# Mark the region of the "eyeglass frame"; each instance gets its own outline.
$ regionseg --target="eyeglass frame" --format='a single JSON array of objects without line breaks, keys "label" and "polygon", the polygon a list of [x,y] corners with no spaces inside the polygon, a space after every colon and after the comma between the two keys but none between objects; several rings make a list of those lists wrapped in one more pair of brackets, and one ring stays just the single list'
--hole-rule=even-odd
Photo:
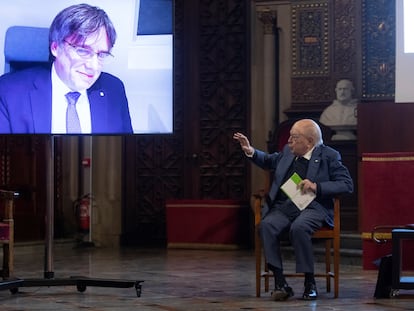
[{"label": "eyeglass frame", "polygon": [[297,134],[291,134],[290,133],[289,138],[295,141],[299,139],[301,137],[305,135],[299,133]]},{"label": "eyeglass frame", "polygon": [[296,142],[302,137],[306,138],[304,139],[308,139],[311,137],[307,135],[302,133],[293,133],[295,134],[290,134],[288,140],[290,140]]},{"label": "eyeglass frame", "polygon": [[[114,58],[114,55],[112,54],[108,51],[100,51],[96,52],[92,49],[89,47],[80,46],[69,42],[65,40],[62,40],[68,45],[73,48],[76,54],[83,59],[91,59],[95,54],[97,57],[98,61],[102,62],[103,63]],[[88,53],[86,54],[82,54],[82,52]]]}]

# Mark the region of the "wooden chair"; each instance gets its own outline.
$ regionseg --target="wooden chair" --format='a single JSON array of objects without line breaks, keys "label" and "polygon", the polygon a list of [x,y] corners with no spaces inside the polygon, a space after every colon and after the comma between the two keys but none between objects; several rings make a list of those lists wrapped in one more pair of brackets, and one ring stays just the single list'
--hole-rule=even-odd
[{"label": "wooden chair", "polygon": [[0,276],[4,279],[8,279],[13,277],[14,269],[14,230],[13,207],[13,203],[14,193],[11,191],[0,190],[0,199],[3,213],[0,220],[1,231],[0,238],[0,243],[3,247],[3,261],[2,270],[0,270]]},{"label": "wooden chair", "polygon": [[[339,275],[340,253],[340,202],[339,198],[334,198],[334,228],[328,227],[322,228],[313,234],[313,239],[324,239],[325,247],[325,273],[315,273],[315,277],[324,277],[326,280],[326,288],[327,292],[331,292],[331,277],[334,281],[334,297],[337,298],[339,294]],[[254,195],[254,201],[253,205],[255,224],[255,246],[256,268],[256,296],[260,298],[261,290],[261,278],[264,278],[265,293],[269,291],[269,277],[273,277],[272,273],[268,271],[267,265],[263,254],[260,237],[257,230],[261,219],[261,208],[265,195],[262,190],[262,194]],[[267,142],[268,152],[272,153],[276,151],[280,151],[287,142],[290,134],[290,129],[297,120],[290,119],[280,123],[274,133],[269,133],[269,141]],[[316,121],[320,126],[325,143],[330,141],[332,134],[332,130],[328,127]],[[303,276],[303,274],[290,273],[285,275],[286,277],[299,276]],[[271,185],[271,173],[268,179],[267,185]],[[262,272],[262,262],[265,264]]]},{"label": "wooden chair", "polygon": [[[331,292],[331,277],[334,281],[334,298],[337,298],[339,294],[339,276],[340,254],[340,202],[339,198],[334,198],[334,227],[324,227],[315,232],[312,239],[324,239],[325,247],[325,273],[315,273],[315,277],[324,277],[326,280],[326,288],[327,292]],[[261,218],[261,209],[264,198],[264,195],[254,195],[254,205],[255,235],[255,248],[256,270],[256,296],[260,298],[261,292],[261,278],[264,278],[264,284],[265,292],[269,292],[269,278],[273,276],[272,272],[269,272],[263,253],[261,241],[258,232],[258,228]],[[287,277],[294,277],[303,276],[303,274],[291,273],[284,275]],[[262,271],[262,261],[264,263],[264,267]]]}]

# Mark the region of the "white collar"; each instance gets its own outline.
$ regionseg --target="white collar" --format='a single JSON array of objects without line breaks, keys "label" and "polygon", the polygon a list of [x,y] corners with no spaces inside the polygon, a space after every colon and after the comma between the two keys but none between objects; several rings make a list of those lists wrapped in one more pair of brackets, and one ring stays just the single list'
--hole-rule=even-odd
[{"label": "white collar", "polygon": [[314,149],[315,149],[315,146],[313,147],[306,153],[302,156],[304,158],[308,160],[310,160]]}]

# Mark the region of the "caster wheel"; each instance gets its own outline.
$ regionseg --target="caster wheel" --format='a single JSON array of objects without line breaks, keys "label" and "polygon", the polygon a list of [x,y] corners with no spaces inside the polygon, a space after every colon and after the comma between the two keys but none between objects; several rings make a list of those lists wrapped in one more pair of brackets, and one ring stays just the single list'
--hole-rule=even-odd
[{"label": "caster wheel", "polygon": [[142,292],[142,285],[138,283],[136,283],[135,286],[137,297],[140,297]]},{"label": "caster wheel", "polygon": [[11,288],[10,290],[11,294],[15,294],[18,293],[19,289],[17,288]]},{"label": "caster wheel", "polygon": [[398,296],[399,296],[399,290],[397,289],[391,289],[390,294],[390,298],[394,298]]},{"label": "caster wheel", "polygon": [[86,289],[86,285],[80,284],[77,285],[77,290],[80,292],[85,292]]}]

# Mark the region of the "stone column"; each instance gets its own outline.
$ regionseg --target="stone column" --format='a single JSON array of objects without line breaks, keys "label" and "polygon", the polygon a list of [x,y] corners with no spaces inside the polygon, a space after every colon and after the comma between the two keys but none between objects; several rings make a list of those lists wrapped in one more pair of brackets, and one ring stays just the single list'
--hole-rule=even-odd
[{"label": "stone column", "polygon": [[275,41],[275,34],[274,32],[277,26],[277,11],[271,10],[267,10],[259,12],[259,19],[263,24],[264,35],[263,40],[263,93],[264,121],[265,128],[269,131],[274,129],[275,119],[276,113],[275,100],[277,95],[276,91],[275,52],[276,52]]},{"label": "stone column", "polygon": [[[274,129],[275,103],[275,52],[274,27],[277,11],[266,8],[262,9],[256,8],[254,19],[255,22],[252,26],[253,35],[252,44],[252,89],[251,124],[251,139],[252,145],[259,149],[266,151],[267,145],[268,133]],[[251,177],[251,185],[253,193],[263,190],[268,188],[266,172],[256,166],[252,166]]]},{"label": "stone column", "polygon": [[119,246],[119,242],[121,231],[122,199],[122,136],[98,136],[93,138],[92,179],[92,185],[94,198],[92,209],[92,239],[95,244],[99,246],[112,247]]}]

